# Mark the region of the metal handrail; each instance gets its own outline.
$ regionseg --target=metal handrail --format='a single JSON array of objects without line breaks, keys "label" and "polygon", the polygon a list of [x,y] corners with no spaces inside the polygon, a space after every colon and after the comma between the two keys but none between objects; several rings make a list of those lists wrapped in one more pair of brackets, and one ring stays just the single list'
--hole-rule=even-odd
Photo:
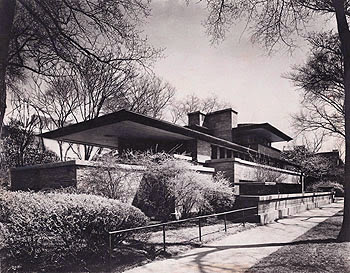
[{"label": "metal handrail", "polygon": [[212,217],[230,214],[237,212],[250,210],[257,209],[257,207],[250,207],[248,208],[233,210],[225,212],[212,214],[200,216],[173,221],[145,226],[133,228],[126,229],[113,231],[107,232],[110,234],[116,234],[125,232],[141,230],[150,228],[159,227],[165,225],[165,226],[168,225],[176,224],[184,222],[189,222],[195,220]]},{"label": "metal handrail", "polygon": [[[227,231],[226,215],[239,212],[243,212],[243,217],[238,218],[236,219],[241,219],[243,218],[243,225],[245,225],[245,217],[244,212],[249,210],[258,209],[258,207],[247,207],[249,208],[238,209],[224,212],[206,215],[179,220],[156,224],[145,226],[126,229],[120,230],[110,231],[108,232],[109,238],[109,249],[110,259],[112,254],[113,249],[112,242],[112,237],[113,235],[127,232],[131,232],[158,227],[162,227],[163,237],[163,248],[164,252],[166,250],[165,229],[166,226],[180,223],[194,221],[194,220],[198,220],[199,233],[199,241],[201,241],[202,234],[201,233],[201,219],[203,219],[218,216],[224,216],[224,229],[226,233]],[[253,216],[257,214],[252,214],[254,215],[250,215],[248,216]]]}]

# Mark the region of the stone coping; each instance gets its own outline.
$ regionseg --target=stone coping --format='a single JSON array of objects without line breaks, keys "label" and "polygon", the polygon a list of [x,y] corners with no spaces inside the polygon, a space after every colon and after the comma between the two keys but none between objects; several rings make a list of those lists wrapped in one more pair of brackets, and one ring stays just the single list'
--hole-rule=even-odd
[{"label": "stone coping", "polygon": [[[72,166],[93,167],[99,166],[99,162],[86,161],[82,160],[68,160],[70,161],[65,161],[50,163],[33,165],[29,166],[19,167],[15,168],[11,168],[11,171],[18,171],[36,169],[44,169],[62,167]],[[136,170],[145,170],[146,167],[140,165],[124,164],[120,164],[115,165],[123,169]],[[215,169],[214,168],[206,167],[199,165],[194,165],[189,168],[191,169],[200,172],[214,173]]]},{"label": "stone coping", "polygon": [[[92,167],[99,166],[99,162],[95,162],[80,160],[70,160],[68,161],[54,162],[52,163],[40,164],[28,166],[13,168],[10,169],[13,170],[21,170],[38,169],[42,169],[53,168],[71,166],[75,166]],[[145,168],[144,166],[127,164],[117,164],[117,166],[126,169],[140,170],[144,170]]]},{"label": "stone coping", "polygon": [[317,192],[313,193],[302,193],[284,194],[264,195],[256,196],[258,195],[241,195],[238,197],[243,198],[252,199],[256,199],[259,201],[269,201],[285,199],[292,199],[305,198],[323,196],[328,196],[334,194],[331,192]]},{"label": "stone coping", "polygon": [[206,167],[199,165],[193,165],[195,166],[191,166],[190,169],[193,170],[201,172],[214,173],[215,171],[215,169],[210,167]]},{"label": "stone coping", "polygon": [[248,181],[239,181],[241,182],[236,182],[233,184],[238,185],[248,185],[252,186],[257,185],[276,185],[279,183],[273,182],[264,182]]},{"label": "stone coping", "polygon": [[300,172],[284,169],[266,165],[261,164],[245,160],[238,158],[223,158],[221,159],[213,159],[206,161],[206,163],[210,163],[229,162],[237,163],[241,164],[256,167],[261,167],[265,169],[275,170],[276,171],[289,174],[296,175],[300,176],[301,174]]}]

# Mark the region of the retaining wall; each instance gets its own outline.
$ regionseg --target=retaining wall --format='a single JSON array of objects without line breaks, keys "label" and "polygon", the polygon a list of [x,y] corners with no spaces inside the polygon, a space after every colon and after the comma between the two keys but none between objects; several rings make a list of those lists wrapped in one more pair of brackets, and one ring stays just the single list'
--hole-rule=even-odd
[{"label": "retaining wall", "polygon": [[[61,162],[14,168],[10,169],[10,181],[12,190],[33,190],[35,191],[47,189],[54,189],[68,187],[70,186],[80,188],[84,187],[84,182],[86,178],[94,174],[96,167],[100,166],[98,162],[94,162],[77,160],[70,160],[72,161]],[[117,191],[122,191],[127,203],[132,203],[133,200],[143,176],[145,167],[137,165],[122,164],[118,164],[112,169],[109,168],[110,174],[116,179],[120,180]],[[194,165],[190,168],[197,171],[200,173],[208,175],[213,175],[214,169],[198,165]]]},{"label": "retaining wall", "polygon": [[317,193],[313,193],[281,194],[272,195],[256,196],[242,195],[238,197],[237,203],[237,207],[258,207],[256,212],[259,216],[259,220],[261,224],[265,224],[270,223],[278,219],[296,214],[300,212],[316,208],[324,205],[329,204],[334,201],[334,193],[330,192],[321,192]]},{"label": "retaining wall", "polygon": [[293,187],[290,185],[300,185],[300,193],[301,191],[301,173],[299,172],[289,170],[260,164],[237,158],[226,158],[224,159],[217,159],[206,161],[206,166],[215,168],[216,171],[220,171],[224,173],[227,178],[233,183],[236,196],[242,194],[241,192],[239,183],[243,181],[245,182],[249,181],[253,183],[256,182],[276,182],[287,187]]}]

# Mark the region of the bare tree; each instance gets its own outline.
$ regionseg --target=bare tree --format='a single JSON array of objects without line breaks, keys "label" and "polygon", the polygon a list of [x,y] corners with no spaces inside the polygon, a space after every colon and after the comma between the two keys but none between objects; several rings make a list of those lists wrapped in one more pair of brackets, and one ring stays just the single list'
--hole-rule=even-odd
[{"label": "bare tree", "polygon": [[[28,104],[38,119],[39,123],[37,129],[41,133],[45,130],[51,130],[64,127],[74,119],[72,115],[80,103],[72,82],[64,75],[58,76],[60,72],[56,71],[56,77],[35,78],[31,87],[23,92],[17,91],[17,95],[21,96],[24,101]],[[57,141],[59,149],[59,155],[61,160],[65,160],[70,149],[80,158],[81,158],[80,154],[75,151],[73,144],[69,144],[66,148],[62,141]]]},{"label": "bare tree", "polygon": [[128,1],[116,0],[99,1],[95,0],[54,0],[50,1],[38,0],[0,0],[0,129],[2,124],[6,107],[6,78],[8,82],[26,76],[25,71],[31,71],[43,75],[51,75],[51,69],[60,63],[77,64],[77,55],[83,55],[103,63],[119,62],[139,64],[143,67],[148,66],[151,60],[158,55],[159,51],[149,46],[146,39],[141,37],[141,32],[138,27],[145,17],[149,16],[149,0],[132,0]]},{"label": "bare tree", "polygon": [[176,100],[173,101],[170,108],[171,122],[181,124],[187,124],[187,114],[196,111],[200,111],[206,114],[214,111],[223,109],[231,107],[232,105],[219,99],[218,95],[213,94],[207,97],[203,98],[198,97],[194,94],[191,94],[182,99]]},{"label": "bare tree", "polygon": [[278,44],[284,44],[291,49],[295,44],[296,38],[301,37],[307,30],[307,26],[316,20],[320,20],[323,15],[335,15],[338,34],[341,45],[341,49],[343,60],[343,80],[345,92],[345,138],[346,142],[345,185],[345,194],[344,215],[342,227],[338,239],[340,241],[350,241],[350,132],[349,134],[350,126],[350,31],[347,19],[350,14],[350,3],[345,0],[327,0],[323,1],[313,0],[308,1],[302,0],[240,0],[236,1],[230,0],[206,0],[209,13],[206,23],[208,34],[212,37],[212,41],[217,41],[225,38],[225,34],[235,21],[242,18],[246,19],[247,24],[247,28],[251,30],[253,40],[263,43],[270,51]]},{"label": "bare tree", "polygon": [[302,99],[301,103],[303,107],[301,111],[293,116],[294,125],[299,132],[321,131],[334,136],[345,137],[345,127],[344,90],[343,76],[342,72],[343,60],[339,38],[331,31],[329,32],[311,33],[307,39],[311,47],[309,53],[309,57],[305,64],[294,67],[292,72],[286,75],[299,89],[302,95]]},{"label": "bare tree", "polygon": [[157,118],[164,118],[164,112],[171,103],[175,94],[175,88],[169,84],[169,83],[154,75],[145,74],[137,77],[127,83],[123,97],[117,98],[111,98],[108,103],[107,106],[108,111],[112,112],[123,108],[142,114]]},{"label": "bare tree", "polygon": [[43,144],[43,140],[35,137],[37,130],[40,126],[40,121],[38,116],[34,115],[30,104],[26,101],[17,96],[13,96],[11,102],[13,110],[10,113],[10,121],[7,127],[9,135],[4,140],[4,153],[6,156],[4,159],[4,165],[8,168],[33,164],[37,164],[54,161],[58,159],[56,154],[46,149]]},{"label": "bare tree", "polygon": [[[70,69],[66,80],[71,84],[72,94],[73,95],[71,100],[76,102],[75,107],[70,111],[69,116],[74,123],[91,120],[98,117],[102,114],[108,111],[106,107],[107,102],[112,99],[118,101],[124,97],[125,87],[128,82],[134,77],[134,67],[130,65],[125,66],[123,63],[116,63],[106,64],[87,57],[82,57],[78,64],[70,66]],[[94,146],[84,145],[84,159],[86,160],[90,159]]]}]

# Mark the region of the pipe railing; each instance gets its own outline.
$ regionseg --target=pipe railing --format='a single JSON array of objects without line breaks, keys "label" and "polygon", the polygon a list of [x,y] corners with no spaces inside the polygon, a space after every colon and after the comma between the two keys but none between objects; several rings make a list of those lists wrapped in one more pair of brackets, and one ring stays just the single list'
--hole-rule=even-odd
[{"label": "pipe railing", "polygon": [[184,219],[162,223],[139,227],[131,228],[120,230],[110,231],[108,232],[109,240],[108,244],[109,246],[109,254],[111,259],[113,248],[113,242],[112,240],[114,235],[128,232],[132,232],[149,229],[158,227],[162,227],[163,239],[163,251],[166,252],[166,231],[165,227],[171,225],[187,222],[198,221],[199,235],[199,241],[202,242],[202,226],[201,220],[207,218],[220,216],[224,216],[224,231],[227,232],[227,215],[242,212],[242,217],[237,218],[231,220],[238,220],[242,219],[244,221],[240,222],[245,226],[246,218],[258,215],[256,213],[247,215],[245,215],[245,211],[257,210],[257,207],[250,207],[248,208],[238,209],[224,212],[200,216]]}]

